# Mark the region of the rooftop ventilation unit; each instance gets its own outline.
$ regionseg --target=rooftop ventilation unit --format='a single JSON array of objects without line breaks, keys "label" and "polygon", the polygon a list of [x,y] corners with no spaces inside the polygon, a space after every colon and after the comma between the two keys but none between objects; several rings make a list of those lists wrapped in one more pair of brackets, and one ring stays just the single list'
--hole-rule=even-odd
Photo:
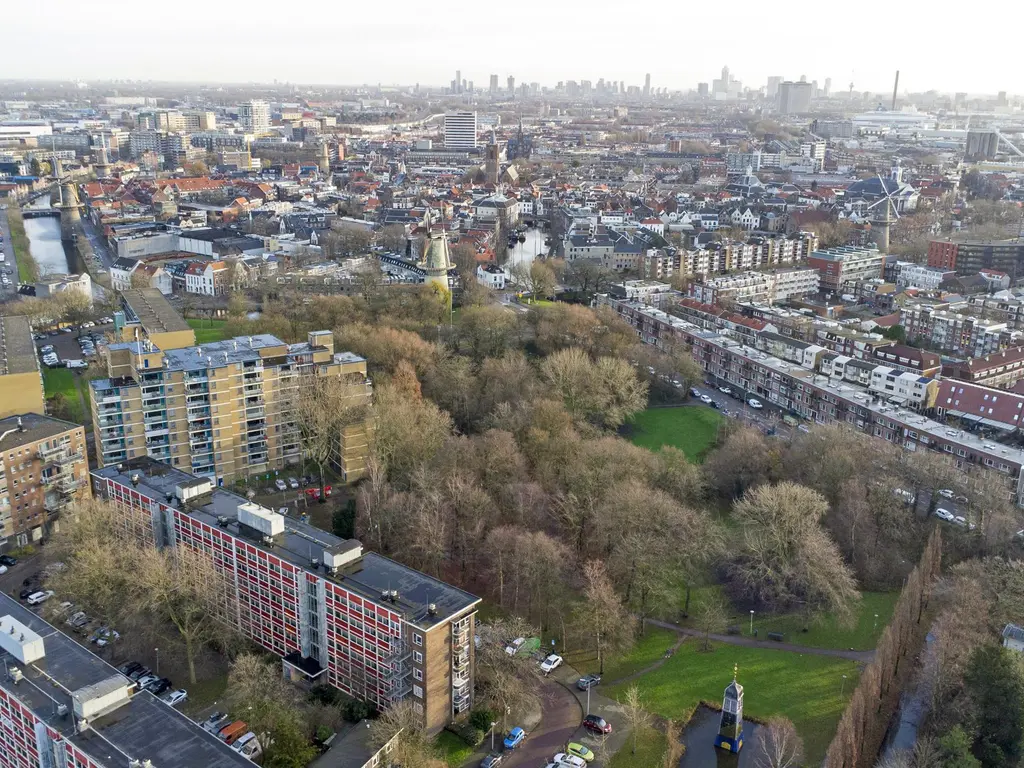
[{"label": "rooftop ventilation unit", "polygon": [[28,627],[9,615],[0,617],[0,649],[10,654],[22,664],[31,664],[45,657],[44,643],[42,637]]}]

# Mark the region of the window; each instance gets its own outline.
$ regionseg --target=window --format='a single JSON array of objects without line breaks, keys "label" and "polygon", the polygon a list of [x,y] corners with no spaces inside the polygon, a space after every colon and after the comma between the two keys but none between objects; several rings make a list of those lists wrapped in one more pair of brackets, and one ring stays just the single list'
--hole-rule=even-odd
[{"label": "window", "polygon": [[413,654],[414,662],[418,664],[422,664],[423,660],[423,654],[418,651],[414,651]]},{"label": "window", "polygon": [[413,676],[415,680],[419,681],[423,681],[423,671],[417,668],[413,668]]},{"label": "window", "polygon": [[417,633],[413,633],[413,641],[415,645],[419,646],[423,646],[423,639],[422,635]]},{"label": "window", "polygon": [[423,698],[423,688],[418,685],[413,685],[413,695],[417,698]]}]

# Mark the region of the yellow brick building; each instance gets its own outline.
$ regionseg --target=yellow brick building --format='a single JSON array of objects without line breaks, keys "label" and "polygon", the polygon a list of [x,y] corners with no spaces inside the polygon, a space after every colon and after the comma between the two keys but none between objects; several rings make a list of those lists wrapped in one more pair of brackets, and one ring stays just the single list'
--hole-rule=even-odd
[{"label": "yellow brick building", "polygon": [[41,374],[28,318],[21,316],[0,317],[0,418],[26,413],[44,414],[44,394]]}]

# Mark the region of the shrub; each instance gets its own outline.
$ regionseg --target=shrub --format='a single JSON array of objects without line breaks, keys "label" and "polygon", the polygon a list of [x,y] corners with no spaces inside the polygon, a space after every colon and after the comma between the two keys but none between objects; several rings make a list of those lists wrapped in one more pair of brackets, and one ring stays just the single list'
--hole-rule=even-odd
[{"label": "shrub", "polygon": [[323,724],[317,727],[315,735],[315,741],[321,744],[325,743],[335,732],[333,729],[326,725]]},{"label": "shrub", "polygon": [[311,688],[309,692],[309,699],[314,702],[330,706],[336,706],[341,702],[342,696],[340,691],[333,687],[328,685],[316,685]]},{"label": "shrub", "polygon": [[[475,727],[467,722],[457,722],[447,725],[446,729],[457,736],[470,746],[474,747],[482,743],[486,735],[486,731]],[[488,728],[490,723],[488,719]]]},{"label": "shrub", "polygon": [[376,711],[370,703],[354,700],[345,701],[341,706],[342,715],[346,721],[353,723],[357,723],[365,719],[376,717]]},{"label": "shrub", "polygon": [[491,724],[495,719],[494,711],[484,708],[477,708],[472,711],[468,719],[469,724],[477,729],[485,732],[489,731]]}]

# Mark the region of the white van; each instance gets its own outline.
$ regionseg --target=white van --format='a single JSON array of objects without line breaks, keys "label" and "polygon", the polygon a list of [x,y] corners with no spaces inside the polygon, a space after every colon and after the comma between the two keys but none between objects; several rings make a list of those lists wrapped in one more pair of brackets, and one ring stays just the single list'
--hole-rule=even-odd
[{"label": "white van", "polygon": [[249,731],[236,741],[232,748],[250,760],[254,760],[262,754],[262,750],[259,742],[254,732]]},{"label": "white van", "polygon": [[80,359],[66,359],[65,362],[65,366],[69,369],[83,369],[88,368],[88,363]]},{"label": "white van", "polygon": [[41,604],[49,599],[54,595],[53,591],[49,590],[45,591],[41,591],[30,594],[26,601],[28,604],[33,606]]}]

